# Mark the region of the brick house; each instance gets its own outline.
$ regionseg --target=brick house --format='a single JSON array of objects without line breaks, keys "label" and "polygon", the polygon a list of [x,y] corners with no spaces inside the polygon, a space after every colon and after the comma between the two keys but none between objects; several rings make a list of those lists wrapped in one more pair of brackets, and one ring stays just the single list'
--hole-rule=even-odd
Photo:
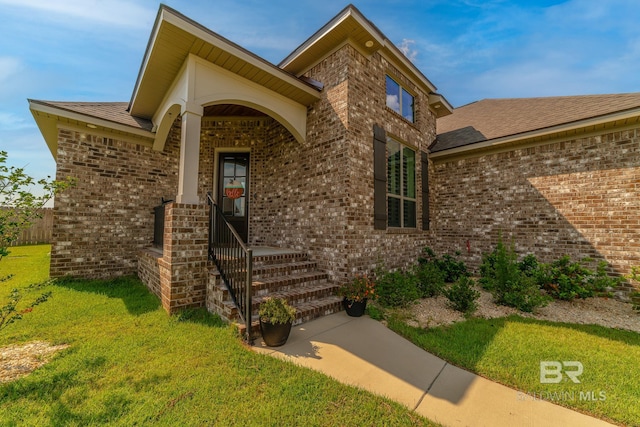
[{"label": "brick house", "polygon": [[[276,66],[270,63],[164,5],[159,10],[130,102],[108,103],[29,101],[31,111],[57,163],[57,176],[76,176],[79,184],[56,198],[50,275],[101,278],[136,273],[161,300],[167,311],[202,305],[231,319],[236,313],[223,281],[232,282],[233,297],[239,305],[247,304],[239,287],[248,273],[254,285],[254,307],[271,289],[298,303],[300,321],[340,309],[334,286],[357,272],[370,272],[381,259],[387,267],[401,267],[413,262],[426,245],[442,251],[461,250],[466,262],[477,265],[482,251],[490,250],[500,228],[515,236],[519,248],[547,254],[557,244],[559,250],[605,258],[618,271],[638,263],[638,188],[640,95],[574,98],[549,100],[556,112],[577,108],[583,114],[554,116],[542,101],[513,100],[515,106],[505,106],[499,101],[483,101],[455,110],[420,71],[388,39],[351,4]],[[515,112],[527,120],[531,106],[539,120],[521,128]],[[589,215],[598,221],[580,228]],[[616,224],[614,231],[594,230]],[[589,113],[601,103],[604,110]]]},{"label": "brick house", "polygon": [[[293,285],[305,290],[302,295],[290,295],[292,300],[309,305],[299,314],[306,318],[340,309],[334,286],[356,272],[371,271],[381,258],[391,267],[411,262],[430,240],[427,178],[427,149],[435,138],[435,119],[453,110],[432,84],[386,37],[355,8],[349,5],[276,67],[166,6],[160,7],[130,103],[79,103],[30,100],[30,108],[57,163],[57,175],[78,177],[78,185],[56,198],[51,276],[69,275],[98,278],[137,273],[168,310],[203,304],[227,317],[232,312],[222,301],[226,297],[208,257],[210,212],[218,212],[207,204],[208,192],[247,246],[256,249],[253,270],[257,291],[254,305],[273,281],[280,292],[298,292]],[[154,248],[154,208],[164,199],[173,201],[164,206],[162,248]],[[230,185],[240,189],[240,198],[227,197]],[[218,260],[236,257],[222,254],[212,256]]]}]

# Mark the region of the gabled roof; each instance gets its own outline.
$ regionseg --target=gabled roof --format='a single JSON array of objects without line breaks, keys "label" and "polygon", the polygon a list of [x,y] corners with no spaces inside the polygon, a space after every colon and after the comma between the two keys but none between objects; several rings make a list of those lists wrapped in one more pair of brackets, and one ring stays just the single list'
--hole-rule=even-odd
[{"label": "gabled roof", "polygon": [[431,148],[432,153],[453,150],[458,152],[498,145],[504,143],[561,134],[577,134],[615,126],[637,123],[640,117],[640,93],[619,94],[501,99],[487,99],[472,103],[455,109],[451,115],[437,119],[438,136]]},{"label": "gabled roof", "polygon": [[192,54],[231,72],[287,97],[303,105],[308,105],[319,99],[318,88],[303,79],[298,78],[212,31],[165,5],[161,4],[140,69],[129,106],[130,114],[151,119],[179,73],[187,57]]},{"label": "gabled roof", "polygon": [[435,113],[439,116],[450,114],[452,107],[442,95],[436,93],[436,87],[386,36],[353,5],[351,3],[297,48],[281,62],[278,66],[296,76],[300,76],[345,43],[349,42],[364,55],[371,55],[375,52],[379,51],[388,59],[407,77],[420,87],[429,97],[429,103]]}]

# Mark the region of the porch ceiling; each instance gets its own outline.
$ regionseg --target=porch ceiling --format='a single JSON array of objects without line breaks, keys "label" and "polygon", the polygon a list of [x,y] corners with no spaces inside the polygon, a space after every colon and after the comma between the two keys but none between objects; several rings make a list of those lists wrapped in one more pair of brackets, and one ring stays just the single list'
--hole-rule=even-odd
[{"label": "porch ceiling", "polygon": [[319,99],[318,89],[246,50],[195,22],[165,5],[161,5],[148,45],[129,106],[130,113],[135,116],[149,118],[153,116],[177,77],[186,59],[192,54],[286,97],[300,104],[307,106]]}]

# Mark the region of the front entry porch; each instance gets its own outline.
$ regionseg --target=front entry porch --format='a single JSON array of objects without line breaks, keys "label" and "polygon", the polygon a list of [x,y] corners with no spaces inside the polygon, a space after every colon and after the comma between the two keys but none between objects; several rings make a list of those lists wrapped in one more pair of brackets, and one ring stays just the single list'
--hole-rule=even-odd
[{"label": "front entry porch", "polygon": [[[242,323],[239,327],[244,334],[247,322],[241,320],[241,311],[234,301],[233,292],[225,283],[223,276],[212,259],[209,235],[212,221],[211,216],[214,206],[183,204],[172,202],[165,204],[163,242],[161,248],[149,248],[140,252],[138,259],[138,275],[151,291],[158,296],[167,312],[174,313],[186,308],[203,307],[231,322]],[[250,322],[253,337],[259,333],[257,314],[260,302],[270,295],[284,298],[298,310],[296,325],[341,310],[341,299],[335,295],[338,286],[317,265],[305,252],[270,246],[250,247],[252,253],[251,296],[251,317]],[[226,252],[224,256],[231,259],[231,263],[237,270],[244,270],[243,263],[234,252]]]}]

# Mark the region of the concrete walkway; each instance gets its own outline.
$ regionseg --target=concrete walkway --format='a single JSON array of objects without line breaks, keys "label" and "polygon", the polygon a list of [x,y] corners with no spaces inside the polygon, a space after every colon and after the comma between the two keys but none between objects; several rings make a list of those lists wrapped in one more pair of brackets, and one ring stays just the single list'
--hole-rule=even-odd
[{"label": "concrete walkway", "polygon": [[460,369],[421,349],[369,317],[352,318],[341,312],[293,328],[285,346],[274,348],[266,347],[261,340],[256,340],[255,351],[272,355],[324,373],[344,383],[362,388],[397,401],[429,419],[447,426],[576,426],[584,427],[613,425],[509,388]]}]

